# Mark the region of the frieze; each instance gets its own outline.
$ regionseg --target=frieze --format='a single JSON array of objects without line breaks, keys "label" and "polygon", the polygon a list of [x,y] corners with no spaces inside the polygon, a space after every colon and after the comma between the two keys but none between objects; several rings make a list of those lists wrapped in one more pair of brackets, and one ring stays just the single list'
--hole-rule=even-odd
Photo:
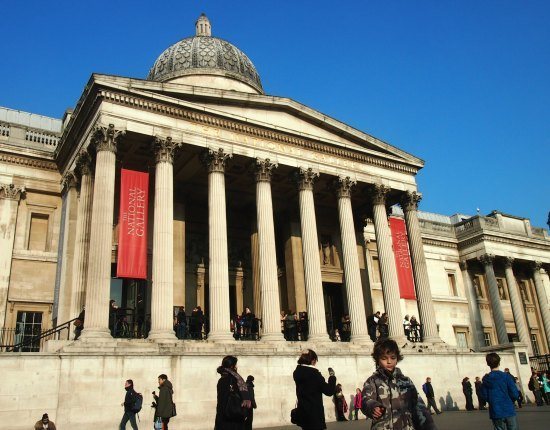
[{"label": "frieze", "polygon": [[547,244],[540,243],[538,239],[529,238],[529,240],[519,239],[514,239],[489,235],[482,235],[476,236],[466,240],[460,241],[458,244],[458,249],[464,249],[468,247],[485,241],[526,247],[535,249],[539,249],[548,251],[550,248],[550,242]]},{"label": "frieze", "polygon": [[427,245],[444,247],[453,249],[457,249],[458,247],[456,243],[449,242],[441,240],[422,238],[422,240],[423,244]]},{"label": "frieze", "polygon": [[38,168],[46,170],[57,171],[57,165],[52,161],[48,161],[32,159],[12,155],[4,154],[0,154],[0,162],[5,162],[5,163],[21,165],[30,167],[34,168]]},{"label": "frieze", "polygon": [[369,155],[356,152],[343,148],[338,148],[322,143],[255,126],[217,117],[204,113],[167,105],[139,98],[108,91],[101,91],[98,97],[116,104],[131,106],[139,109],[203,124],[241,133],[261,139],[267,139],[277,142],[284,143],[338,157],[402,172],[414,174],[418,172],[418,168]]}]

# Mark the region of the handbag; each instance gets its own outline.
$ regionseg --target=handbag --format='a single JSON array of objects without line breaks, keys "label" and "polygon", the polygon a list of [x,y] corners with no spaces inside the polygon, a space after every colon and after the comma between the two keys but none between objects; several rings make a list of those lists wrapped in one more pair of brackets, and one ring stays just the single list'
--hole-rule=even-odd
[{"label": "handbag", "polygon": [[161,417],[156,417],[154,423],[154,430],[162,430],[162,427],[163,425]]},{"label": "handbag", "polygon": [[176,410],[176,406],[174,402],[173,403],[171,417],[175,417],[177,414]]},{"label": "handbag", "polygon": [[295,408],[291,410],[290,415],[290,417],[291,423],[296,425],[300,427],[302,426],[302,418],[300,410],[299,411],[298,406],[297,403]]},{"label": "handbag", "polygon": [[242,399],[239,393],[235,388],[233,384],[231,384],[228,399],[224,411],[224,415],[228,420],[235,421],[245,421],[247,414],[246,408],[242,408]]}]

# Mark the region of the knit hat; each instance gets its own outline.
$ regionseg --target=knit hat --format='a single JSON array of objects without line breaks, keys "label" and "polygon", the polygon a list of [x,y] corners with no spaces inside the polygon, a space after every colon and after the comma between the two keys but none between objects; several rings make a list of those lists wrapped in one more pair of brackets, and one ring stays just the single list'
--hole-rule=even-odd
[{"label": "knit hat", "polygon": [[48,419],[49,420],[48,414],[46,413],[44,413],[42,417],[42,420]]}]

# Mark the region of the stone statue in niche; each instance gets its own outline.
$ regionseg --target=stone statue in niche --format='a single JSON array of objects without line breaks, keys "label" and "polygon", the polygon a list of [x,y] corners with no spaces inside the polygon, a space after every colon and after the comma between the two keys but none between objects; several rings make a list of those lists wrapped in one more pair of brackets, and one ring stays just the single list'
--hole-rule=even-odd
[{"label": "stone statue in niche", "polygon": [[499,278],[497,278],[497,285],[500,299],[502,300],[506,300],[506,296],[505,293],[503,280]]},{"label": "stone statue in niche", "polygon": [[480,283],[479,284],[479,280],[477,276],[474,276],[472,281],[473,283],[474,289],[476,293],[477,297],[483,297],[483,296]]},{"label": "stone statue in niche", "polygon": [[331,251],[332,245],[330,241],[330,238],[326,237],[324,237],[323,236],[321,246],[322,244],[322,257],[323,265],[331,265]]}]

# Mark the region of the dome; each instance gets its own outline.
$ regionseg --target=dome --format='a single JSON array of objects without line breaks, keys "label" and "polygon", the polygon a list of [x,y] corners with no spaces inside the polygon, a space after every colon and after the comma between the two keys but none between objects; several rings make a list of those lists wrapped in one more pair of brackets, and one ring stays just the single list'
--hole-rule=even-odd
[{"label": "dome", "polygon": [[203,13],[196,23],[196,35],[182,40],[169,47],[157,58],[146,79],[161,82],[167,82],[182,77],[196,75],[208,75],[224,77],[243,83],[263,95],[263,90],[259,76],[254,65],[243,52],[227,41],[211,36],[211,26],[207,17]]}]

